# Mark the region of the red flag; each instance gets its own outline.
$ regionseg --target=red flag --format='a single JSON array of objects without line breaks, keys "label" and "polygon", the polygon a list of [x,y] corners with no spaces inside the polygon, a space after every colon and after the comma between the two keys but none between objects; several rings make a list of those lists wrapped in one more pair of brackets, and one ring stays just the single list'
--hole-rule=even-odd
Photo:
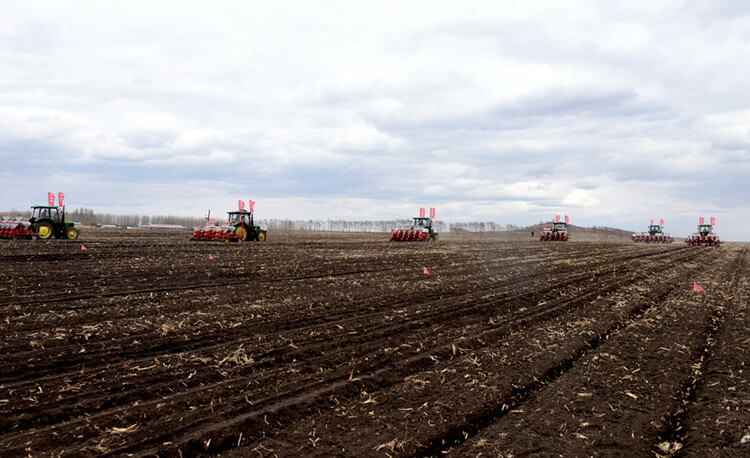
[{"label": "red flag", "polygon": [[254,207],[255,201],[249,200],[248,202],[249,212],[253,212],[254,211]]},{"label": "red flag", "polygon": [[715,217],[711,217],[710,219],[712,227],[714,224],[715,226]]},{"label": "red flag", "polygon": [[239,200],[238,203],[239,211],[243,211],[245,207],[245,204],[243,200]]},{"label": "red flag", "polygon": [[694,281],[693,290],[693,291],[698,292],[703,292],[703,289],[695,282]]},{"label": "red flag", "polygon": [[64,193],[60,192],[58,193],[58,197],[59,205],[62,206],[63,206],[63,202],[65,195],[64,197]]},{"label": "red flag", "polygon": [[423,273],[426,275],[430,275],[430,273],[426,267],[423,267]]},{"label": "red flag", "polygon": [[662,219],[660,219],[660,225],[663,226],[664,224],[664,220]]},{"label": "red flag", "polygon": [[426,208],[422,207],[420,208],[420,212],[419,216],[421,217],[425,217],[425,209]]},{"label": "red flag", "polygon": [[49,192],[48,193],[48,205],[50,206],[54,206],[55,197],[53,193]]},{"label": "red flag", "polygon": [[567,224],[569,223],[569,219],[568,215],[565,215],[565,223]]},{"label": "red flag", "polygon": [[560,222],[560,215],[556,215],[556,216],[555,222]]},{"label": "red flag", "polygon": [[87,251],[87,248],[83,245],[81,245],[82,252],[83,251]]},{"label": "red flag", "polygon": [[704,217],[700,217],[699,220],[699,224],[702,225],[703,225],[705,221]]},{"label": "red flag", "polygon": [[432,208],[431,206],[430,211],[430,218],[435,218],[435,208]]},{"label": "red flag", "polygon": [[653,225],[654,221],[655,220],[651,219],[650,224],[651,225]]}]

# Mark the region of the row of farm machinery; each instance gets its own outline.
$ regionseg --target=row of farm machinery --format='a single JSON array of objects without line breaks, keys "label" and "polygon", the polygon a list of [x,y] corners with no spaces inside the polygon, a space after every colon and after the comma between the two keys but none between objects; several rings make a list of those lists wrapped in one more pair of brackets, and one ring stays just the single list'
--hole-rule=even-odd
[{"label": "row of farm machinery", "polygon": [[[64,193],[58,193],[59,205],[55,205],[55,197],[53,193],[48,193],[48,205],[33,206],[30,218],[0,218],[0,239],[43,239],[58,238],[77,239],[81,231],[73,223],[65,220]],[[192,241],[219,241],[223,242],[266,241],[267,231],[265,227],[254,223],[254,202],[250,200],[246,211],[244,201],[239,200],[237,211],[229,211],[227,221],[210,221],[210,210],[203,225],[193,227]],[[419,217],[414,217],[411,226],[392,230],[390,241],[417,242],[438,241],[438,235],[435,229],[435,208],[430,208],[429,218],[424,208],[420,208]],[[699,217],[698,231],[685,238],[684,243],[693,246],[719,246],[724,243],[713,231],[716,218],[710,217],[710,224],[706,224],[704,217]],[[652,219],[646,231],[632,234],[631,239],[635,243],[658,244],[672,244],[675,239],[671,234],[664,232],[664,219],[657,224]],[[569,217],[557,215],[551,225],[543,228],[539,236],[539,241],[567,241],[571,239],[568,229]]]}]

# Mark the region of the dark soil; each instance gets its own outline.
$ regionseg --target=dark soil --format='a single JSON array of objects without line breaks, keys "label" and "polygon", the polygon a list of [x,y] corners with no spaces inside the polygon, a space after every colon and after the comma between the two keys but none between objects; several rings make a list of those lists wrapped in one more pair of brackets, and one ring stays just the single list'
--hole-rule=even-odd
[{"label": "dark soil", "polygon": [[[750,454],[748,411],[750,407],[748,305],[749,265],[745,247],[710,248],[581,241],[559,243],[448,235],[436,243],[392,243],[387,235],[275,233],[264,243],[190,242],[188,232],[86,230],[79,241],[3,241],[0,245],[0,347],[0,444],[6,456],[103,454],[264,456],[513,455],[741,456]],[[692,292],[696,280],[706,292]]]}]

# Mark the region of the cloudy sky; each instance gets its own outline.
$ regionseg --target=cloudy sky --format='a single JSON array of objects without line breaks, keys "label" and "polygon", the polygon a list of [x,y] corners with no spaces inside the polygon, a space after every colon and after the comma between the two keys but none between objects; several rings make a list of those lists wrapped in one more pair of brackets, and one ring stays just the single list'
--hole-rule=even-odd
[{"label": "cloudy sky", "polygon": [[382,219],[413,216],[420,206],[437,207],[438,218],[448,221],[489,221],[527,225],[568,213],[573,224],[641,230],[652,219],[665,218],[668,231],[680,237],[694,231],[699,216],[716,216],[718,233],[726,240],[750,240],[750,22],[750,1],[661,1],[320,1],[20,1],[4,0],[0,32],[0,211],[46,202],[46,191],[65,192],[67,205],[117,213],[202,215],[235,209],[238,199],[254,199],[258,218],[313,218]]}]

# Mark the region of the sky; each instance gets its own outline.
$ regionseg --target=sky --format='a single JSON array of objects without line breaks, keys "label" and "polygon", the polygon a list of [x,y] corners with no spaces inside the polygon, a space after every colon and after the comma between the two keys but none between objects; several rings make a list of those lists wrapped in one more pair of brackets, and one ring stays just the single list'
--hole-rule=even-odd
[{"label": "sky", "polygon": [[65,205],[112,213],[201,216],[235,210],[239,199],[254,200],[257,218],[388,220],[416,216],[420,207],[436,207],[437,218],[446,221],[493,221],[503,224],[530,225],[567,213],[572,224],[643,230],[651,219],[665,219],[665,230],[679,237],[695,231],[699,216],[716,217],[716,232],[725,240],[750,241],[750,51],[750,3],[744,0],[648,1],[321,1],[4,1],[0,6],[0,176],[0,211],[46,203],[47,192],[65,192]]}]

